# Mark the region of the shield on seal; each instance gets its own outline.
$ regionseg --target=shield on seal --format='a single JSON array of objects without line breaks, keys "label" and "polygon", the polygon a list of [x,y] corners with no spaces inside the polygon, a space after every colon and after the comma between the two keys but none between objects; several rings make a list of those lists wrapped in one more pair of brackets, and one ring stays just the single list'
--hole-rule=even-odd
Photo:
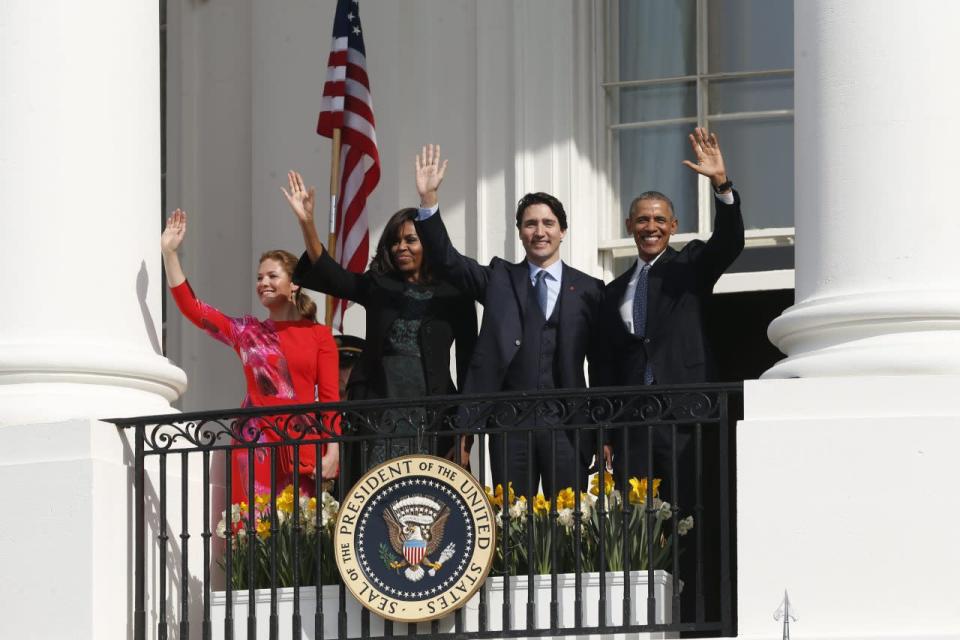
[{"label": "shield on seal", "polygon": [[411,566],[416,566],[422,561],[425,555],[426,541],[422,540],[408,540],[404,542],[403,552],[404,550],[404,557]]}]

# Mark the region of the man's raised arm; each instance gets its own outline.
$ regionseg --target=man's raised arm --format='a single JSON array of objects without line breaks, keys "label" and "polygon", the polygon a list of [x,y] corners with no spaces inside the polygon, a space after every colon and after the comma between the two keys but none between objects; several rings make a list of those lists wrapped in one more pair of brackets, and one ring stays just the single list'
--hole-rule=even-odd
[{"label": "man's raised arm", "polygon": [[689,137],[690,143],[696,158],[696,163],[684,159],[683,164],[694,171],[709,178],[716,198],[716,213],[713,233],[707,242],[697,260],[705,265],[707,283],[712,287],[722,274],[740,254],[744,246],[744,226],[741,212],[739,195],[733,189],[733,185],[728,176],[716,133],[708,134],[705,129],[697,127]]}]

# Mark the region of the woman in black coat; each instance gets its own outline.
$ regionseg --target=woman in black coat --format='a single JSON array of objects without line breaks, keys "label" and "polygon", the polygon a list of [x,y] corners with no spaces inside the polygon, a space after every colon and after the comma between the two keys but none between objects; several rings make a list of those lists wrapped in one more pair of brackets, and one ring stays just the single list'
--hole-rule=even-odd
[{"label": "woman in black coat", "polygon": [[[388,220],[368,270],[360,275],[343,269],[323,247],[313,222],[315,189],[306,187],[300,174],[290,171],[288,178],[290,191],[284,193],[301,226],[307,248],[295,270],[294,281],[301,286],[361,304],[366,310],[366,347],[350,377],[347,388],[348,399],[409,398],[456,393],[457,388],[450,376],[450,346],[456,343],[457,379],[462,383],[477,335],[476,313],[473,300],[446,282],[431,278],[429,264],[414,225],[418,209],[410,208],[399,210]],[[379,438],[370,441],[354,462],[362,471],[395,456],[416,452],[431,452],[431,438],[414,438],[424,413],[416,411],[385,413],[378,422],[386,435],[412,434],[406,438]],[[453,439],[439,437],[435,453],[448,456],[466,466],[467,462],[465,442],[458,453],[453,451]]]}]

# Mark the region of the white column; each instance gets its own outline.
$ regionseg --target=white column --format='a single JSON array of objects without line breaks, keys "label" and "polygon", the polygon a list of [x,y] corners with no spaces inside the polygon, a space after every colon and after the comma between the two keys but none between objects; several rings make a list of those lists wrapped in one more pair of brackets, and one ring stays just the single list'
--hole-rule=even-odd
[{"label": "white column", "polygon": [[[0,638],[123,639],[132,635],[133,566],[132,485],[133,448],[129,436],[96,419],[173,411],[169,405],[187,386],[184,373],[161,356],[161,276],[158,246],[160,227],[159,29],[157,3],[126,0],[6,0],[0,6],[0,272],[0,483],[9,489],[4,509],[8,515],[0,537],[0,561],[5,579],[0,582]],[[168,573],[171,597],[178,597],[184,576]],[[179,488],[179,464],[168,477],[176,505]],[[179,556],[179,541],[170,542],[171,568]],[[196,462],[190,476],[195,485],[200,476]],[[150,484],[146,494],[154,498],[157,490]]]},{"label": "white column", "polygon": [[910,3],[863,0],[803,0],[795,3],[796,203],[796,304],[770,325],[770,339],[789,356],[759,380],[745,383],[745,417],[737,431],[738,632],[740,638],[776,638],[782,627],[771,616],[787,588],[800,617],[790,628],[795,638],[944,638],[960,636],[960,593],[953,575],[960,562],[955,532],[960,522],[960,465],[960,412],[955,397],[960,386],[960,272],[956,245],[960,229],[952,154],[958,140],[954,113],[960,100],[960,87],[952,79],[954,62],[960,58],[960,4],[946,0]]},{"label": "white column", "polygon": [[960,43],[955,26],[960,18],[960,4],[946,0],[919,3],[857,1],[849,2],[810,1],[796,2],[795,51],[796,229],[796,304],[770,325],[769,338],[789,357],[767,372],[766,377],[786,377],[960,373],[960,262],[957,258],[960,220],[957,209],[956,111],[960,100],[960,84],[953,81],[955,61],[960,59]]},{"label": "white column", "polygon": [[91,2],[7,0],[0,8],[0,236],[3,240],[0,317],[0,425],[166,411],[185,386],[185,375],[161,356],[161,272],[158,247],[160,226],[159,25],[157,3],[99,0]]}]

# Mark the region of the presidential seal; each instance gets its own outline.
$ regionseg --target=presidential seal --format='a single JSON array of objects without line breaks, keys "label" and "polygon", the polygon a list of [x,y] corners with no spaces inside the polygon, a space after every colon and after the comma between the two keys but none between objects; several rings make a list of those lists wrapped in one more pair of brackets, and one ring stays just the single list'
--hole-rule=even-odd
[{"label": "presidential seal", "polygon": [[334,544],[337,566],[347,588],[362,605],[382,617],[401,622],[421,622],[445,616],[465,604],[481,586],[491,568],[495,546],[494,513],[482,487],[469,472],[445,459],[423,455],[410,455],[391,460],[374,468],[364,475],[345,497],[336,522]]}]

